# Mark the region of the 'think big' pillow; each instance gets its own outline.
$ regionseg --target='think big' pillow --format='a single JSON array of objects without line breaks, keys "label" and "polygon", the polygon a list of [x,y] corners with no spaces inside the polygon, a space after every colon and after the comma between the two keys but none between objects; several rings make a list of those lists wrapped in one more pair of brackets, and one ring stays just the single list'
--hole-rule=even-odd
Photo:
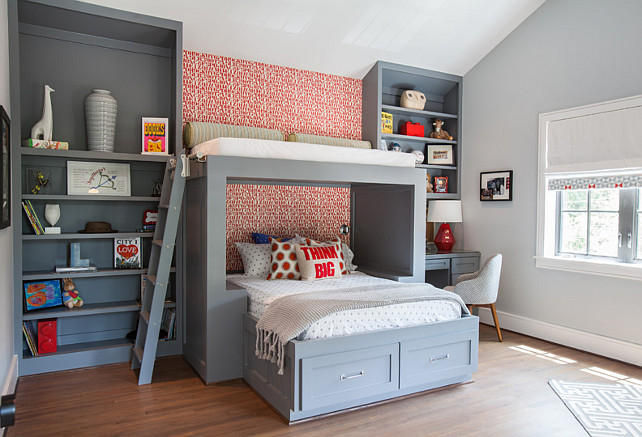
[{"label": "'think big' pillow", "polygon": [[336,278],[341,277],[344,269],[344,264],[341,255],[341,248],[340,244],[330,244],[328,245],[306,246],[295,245],[296,255],[301,275],[301,280],[315,280],[329,278]]}]

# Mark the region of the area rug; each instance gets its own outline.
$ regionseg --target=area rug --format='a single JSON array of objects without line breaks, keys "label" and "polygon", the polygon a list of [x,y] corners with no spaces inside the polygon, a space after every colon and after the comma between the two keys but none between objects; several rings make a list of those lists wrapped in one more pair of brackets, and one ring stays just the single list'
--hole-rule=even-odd
[{"label": "area rug", "polygon": [[591,437],[600,437],[625,436],[642,437],[642,387],[628,384],[602,384],[571,382],[554,380],[548,380],[550,386],[582,425]]}]

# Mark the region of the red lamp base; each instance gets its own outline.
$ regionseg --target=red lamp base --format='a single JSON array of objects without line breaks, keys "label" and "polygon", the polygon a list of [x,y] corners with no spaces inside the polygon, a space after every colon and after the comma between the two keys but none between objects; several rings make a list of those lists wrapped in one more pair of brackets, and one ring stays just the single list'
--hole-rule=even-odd
[{"label": "red lamp base", "polygon": [[443,223],[440,227],[435,237],[434,242],[436,246],[440,251],[449,252],[452,248],[455,242],[455,239],[449,224]]}]

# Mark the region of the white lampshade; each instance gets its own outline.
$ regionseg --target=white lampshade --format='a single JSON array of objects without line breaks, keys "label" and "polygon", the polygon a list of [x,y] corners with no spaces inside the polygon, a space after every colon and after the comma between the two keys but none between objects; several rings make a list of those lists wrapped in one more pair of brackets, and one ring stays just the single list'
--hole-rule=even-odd
[{"label": "white lampshade", "polygon": [[462,216],[461,201],[457,200],[434,200],[429,202],[427,216],[427,222],[440,222],[444,223],[449,222],[462,222]]}]

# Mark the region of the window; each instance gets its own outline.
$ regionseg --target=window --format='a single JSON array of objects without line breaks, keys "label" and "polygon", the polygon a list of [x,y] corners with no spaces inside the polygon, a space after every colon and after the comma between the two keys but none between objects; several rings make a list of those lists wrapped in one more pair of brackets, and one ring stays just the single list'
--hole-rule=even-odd
[{"label": "window", "polygon": [[[562,191],[558,193],[559,205],[559,214],[557,220],[558,235],[559,235],[556,254],[592,257],[603,257],[625,262],[641,258],[640,228],[642,217],[640,210],[640,199],[642,195],[642,189],[595,189]],[[630,215],[628,205],[636,205],[636,213]]]},{"label": "window", "polygon": [[539,118],[539,143],[536,266],[578,272],[607,275],[642,280],[642,148],[639,140],[642,136],[642,95],[623,99],[541,114]]}]

